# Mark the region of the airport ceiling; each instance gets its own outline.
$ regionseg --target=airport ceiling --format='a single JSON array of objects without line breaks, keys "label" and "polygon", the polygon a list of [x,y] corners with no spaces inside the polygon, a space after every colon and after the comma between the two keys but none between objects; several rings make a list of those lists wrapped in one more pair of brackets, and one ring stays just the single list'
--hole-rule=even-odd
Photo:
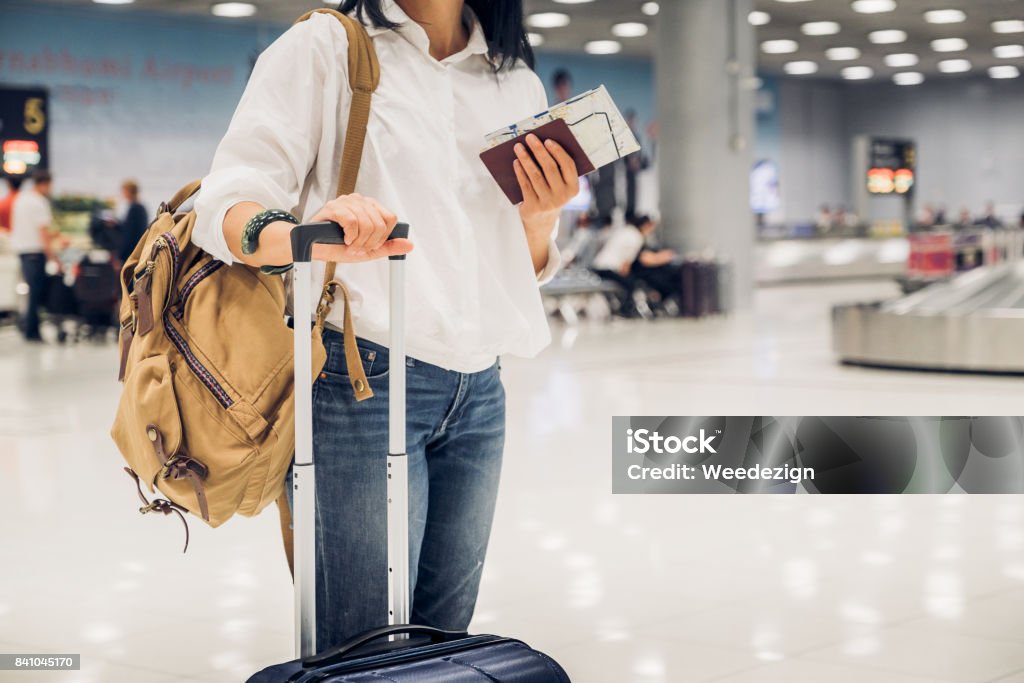
[{"label": "airport ceiling", "polygon": [[[898,72],[918,72],[927,77],[949,78],[967,74],[986,74],[991,67],[1002,67],[1003,75],[1014,66],[1024,72],[1024,68],[1024,0],[754,0],[756,11],[767,15],[768,23],[755,27],[758,46],[758,67],[762,72],[784,74],[788,63],[798,62],[789,70],[815,71],[803,77],[822,78],[841,78],[848,67],[869,67],[871,75],[863,68],[845,72],[848,77],[860,76],[873,80],[889,80]],[[569,16],[570,22],[564,27],[530,28],[543,39],[543,49],[581,53],[589,41],[618,41],[622,55],[647,56],[652,55],[656,17],[646,13],[656,4],[639,0],[524,0],[528,13],[558,12]],[[210,15],[213,0],[137,0],[125,5],[98,5],[95,0],[45,0],[49,4],[90,6],[99,11],[130,11],[137,9],[184,14]],[[304,10],[325,4],[314,0],[252,0],[257,9],[253,20],[286,23]],[[614,37],[613,26],[621,22],[635,22],[652,28],[645,36]],[[906,33],[904,42],[876,45],[868,35],[878,30],[898,30]],[[925,13],[936,10],[959,10],[962,16],[953,15],[954,23],[930,23]],[[857,1],[895,6],[889,11],[865,14],[854,10]],[[885,57],[892,54],[915,55],[919,61],[915,65],[887,65]],[[855,48],[859,56],[846,60],[829,59],[827,51],[831,48]],[[784,53],[767,53],[763,47],[764,41],[793,41]],[[805,35],[807,22],[833,22],[839,26],[817,25],[818,30],[839,32],[827,35]],[[933,40],[962,38],[966,45],[938,44],[953,51],[937,51]],[[1022,30],[1005,33],[994,31],[993,22],[1015,20],[1018,24],[1005,27]],[[687,0],[660,0],[664,2],[682,2]]]}]

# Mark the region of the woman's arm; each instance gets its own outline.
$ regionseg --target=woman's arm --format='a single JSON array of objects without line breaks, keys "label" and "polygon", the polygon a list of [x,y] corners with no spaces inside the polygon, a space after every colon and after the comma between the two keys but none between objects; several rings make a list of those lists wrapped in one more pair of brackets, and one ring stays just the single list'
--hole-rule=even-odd
[{"label": "woman's arm", "polygon": [[[387,236],[397,223],[397,217],[379,205],[375,200],[352,193],[328,203],[311,221],[332,220],[341,224],[345,229],[346,245],[314,245],[313,257],[318,260],[342,262],[355,262],[408,253],[413,247],[406,239],[387,240]],[[252,217],[266,209],[255,202],[242,202],[231,207],[225,216],[223,227],[226,243],[237,260],[253,266],[282,265],[292,262],[290,231],[296,226],[287,222],[273,222],[260,233],[259,246],[255,253],[247,255],[241,252],[241,237],[246,224]]]},{"label": "woman's arm", "polygon": [[[293,27],[263,52],[255,67],[196,202],[197,218],[192,241],[226,263],[243,262],[253,266],[290,264],[290,222],[272,223],[261,232],[256,252],[248,256],[241,252],[241,237],[247,221],[267,208],[297,213],[303,183],[320,154],[330,155],[345,131],[336,121],[338,112],[348,112],[349,96],[347,85],[347,37],[334,18],[316,15]],[[406,241],[384,244],[396,218],[373,200],[354,194],[332,199],[310,220],[333,220],[345,227],[346,245],[317,245],[313,258],[336,261],[358,261],[407,252],[412,246]]]}]

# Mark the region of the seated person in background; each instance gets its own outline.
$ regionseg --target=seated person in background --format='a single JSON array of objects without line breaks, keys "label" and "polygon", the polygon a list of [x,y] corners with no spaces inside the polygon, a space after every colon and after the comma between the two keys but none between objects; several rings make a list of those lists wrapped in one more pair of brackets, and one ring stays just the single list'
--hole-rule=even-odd
[{"label": "seated person in background", "polygon": [[843,228],[853,228],[859,226],[859,219],[855,213],[847,210],[844,206],[839,206],[836,211],[834,217],[834,223],[836,227]]},{"label": "seated person in background", "polygon": [[655,235],[656,223],[650,216],[636,216],[634,221],[636,228],[644,237],[644,243],[630,272],[635,281],[643,281],[659,295],[661,302],[681,295],[681,265],[676,263],[677,255],[673,249],[662,248]]},{"label": "seated person in background", "polygon": [[611,228],[606,241],[593,259],[591,266],[592,270],[603,278],[628,286],[631,268],[644,246],[645,237],[635,226],[627,223],[621,226]]},{"label": "seated person in background", "polygon": [[627,312],[631,299],[634,282],[630,274],[633,266],[644,246],[645,237],[635,226],[627,224],[611,229],[609,236],[590,264],[591,270],[604,280],[620,285],[625,291],[625,297],[617,297],[621,311]]},{"label": "seated person in background", "polygon": [[937,224],[935,211],[930,204],[926,204],[918,213],[916,220],[918,226],[925,227],[931,227]]},{"label": "seated person in background", "polygon": [[986,203],[985,214],[974,223],[977,225],[994,229],[1002,227],[1002,223],[997,216],[996,213],[993,202],[990,201]]},{"label": "seated person in background", "polygon": [[961,208],[959,213],[959,217],[956,223],[956,227],[968,227],[972,225],[973,221],[970,212],[967,208]]},{"label": "seated person in background", "polygon": [[822,205],[817,215],[815,224],[818,232],[822,234],[829,232],[832,227],[832,221],[833,219],[831,210],[828,205]]}]

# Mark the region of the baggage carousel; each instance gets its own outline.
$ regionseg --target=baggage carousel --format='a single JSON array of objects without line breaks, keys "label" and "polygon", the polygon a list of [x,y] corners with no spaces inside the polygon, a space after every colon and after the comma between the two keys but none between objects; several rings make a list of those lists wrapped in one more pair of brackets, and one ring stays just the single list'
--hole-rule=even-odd
[{"label": "baggage carousel", "polygon": [[998,373],[1024,373],[1024,260],[1012,263],[975,269],[948,281],[932,285],[910,295],[890,301],[833,307],[833,349],[843,363],[875,366],[935,370]]}]

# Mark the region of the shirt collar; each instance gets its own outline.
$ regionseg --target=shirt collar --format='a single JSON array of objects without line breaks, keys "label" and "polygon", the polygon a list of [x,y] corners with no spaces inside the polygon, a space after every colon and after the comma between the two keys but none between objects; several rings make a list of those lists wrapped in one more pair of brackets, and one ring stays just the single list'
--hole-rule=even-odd
[{"label": "shirt collar", "polygon": [[[425,54],[429,55],[429,40],[423,28],[408,16],[395,0],[381,0],[381,9],[386,19],[397,26],[395,30]],[[486,55],[489,49],[483,29],[478,19],[473,11],[468,5],[464,5],[462,18],[470,27],[470,35],[467,45],[462,51],[450,56],[443,61],[448,64],[457,62],[474,55],[482,54]],[[372,38],[390,30],[389,29],[370,25],[365,28]]]}]

